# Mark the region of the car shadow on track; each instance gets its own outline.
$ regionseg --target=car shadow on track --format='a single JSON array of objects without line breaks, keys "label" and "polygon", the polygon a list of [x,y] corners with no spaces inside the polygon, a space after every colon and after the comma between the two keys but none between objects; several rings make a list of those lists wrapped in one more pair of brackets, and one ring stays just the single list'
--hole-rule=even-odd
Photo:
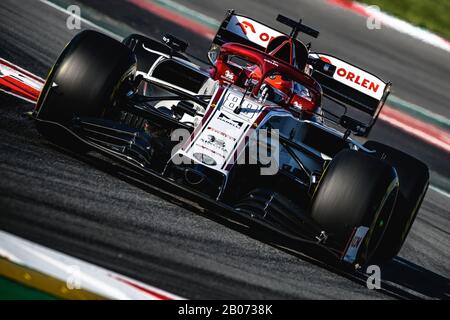
[{"label": "car shadow on track", "polygon": [[[158,188],[152,184],[148,177],[138,173],[96,153],[81,155],[49,143],[49,147],[79,160],[95,168],[167,201],[216,222],[256,240],[261,241],[305,261],[325,269],[366,287],[369,275],[361,271],[365,268],[355,270],[326,255],[319,253],[312,247],[306,247],[299,249],[291,249],[286,239],[255,226],[249,226],[234,220],[212,213],[193,202],[180,198],[176,198],[170,193]],[[394,298],[403,299],[450,299],[450,280],[400,257],[396,257],[394,260],[381,266],[382,278],[380,291]]]},{"label": "car shadow on track", "polygon": [[450,298],[450,279],[432,272],[405,259],[397,256],[394,260],[386,264],[382,267],[383,277],[384,280],[419,293],[424,296],[429,298],[449,300]]}]

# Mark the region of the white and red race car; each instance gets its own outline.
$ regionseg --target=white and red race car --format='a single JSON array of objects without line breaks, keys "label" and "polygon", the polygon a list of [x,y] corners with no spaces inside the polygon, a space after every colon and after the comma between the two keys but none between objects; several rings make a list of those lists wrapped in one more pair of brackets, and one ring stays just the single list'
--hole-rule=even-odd
[{"label": "white and red race car", "polygon": [[87,31],[78,34],[66,47],[49,74],[32,116],[40,132],[50,140],[74,151],[88,153],[95,151],[122,163],[124,172],[134,174],[157,187],[171,190],[172,194],[197,202],[214,214],[218,214],[253,228],[263,227],[272,242],[283,241],[283,245],[299,250],[312,247],[336,260],[356,265],[377,261],[387,261],[398,253],[410,229],[427,189],[429,178],[428,168],[415,158],[380,143],[371,141],[361,144],[352,135],[368,136],[388,95],[391,84],[361,69],[328,54],[315,53],[296,38],[300,32],[316,38],[320,33],[300,23],[279,15],[278,21],[292,27],[292,32],[288,35],[230,10],[220,27],[208,53],[210,65],[203,67],[193,62],[185,52],[188,45],[184,42],[168,34],[162,42],[140,35],[132,35],[121,43],[97,32]]}]

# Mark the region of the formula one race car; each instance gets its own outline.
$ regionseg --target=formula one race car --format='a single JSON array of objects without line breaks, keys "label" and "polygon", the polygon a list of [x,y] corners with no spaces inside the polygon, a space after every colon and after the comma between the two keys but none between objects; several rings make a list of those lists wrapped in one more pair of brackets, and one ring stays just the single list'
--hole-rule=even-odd
[{"label": "formula one race car", "polygon": [[280,15],[277,20],[293,29],[289,36],[247,17],[229,11],[216,36],[208,53],[209,66],[199,66],[187,52],[188,43],[167,34],[162,42],[140,35],[131,35],[121,43],[95,31],[82,31],[68,44],[50,72],[33,114],[38,130],[50,140],[75,152],[106,155],[137,174],[139,178],[160,188],[172,188],[177,195],[193,200],[210,209],[211,213],[227,212],[229,218],[256,228],[262,227],[282,235],[298,250],[306,244],[323,249],[337,259],[354,265],[390,260],[398,253],[411,227],[428,187],[429,175],[427,166],[410,156],[383,144],[371,141],[362,144],[350,136],[367,136],[375,123],[392,85],[363,70],[332,56],[313,52],[297,38],[300,32],[316,38],[320,33],[303,24]]}]

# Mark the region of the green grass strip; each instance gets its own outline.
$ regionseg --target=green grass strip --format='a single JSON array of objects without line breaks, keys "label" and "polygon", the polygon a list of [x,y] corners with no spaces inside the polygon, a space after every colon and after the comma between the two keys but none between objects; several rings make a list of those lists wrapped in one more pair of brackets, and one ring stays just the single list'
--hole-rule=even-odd
[{"label": "green grass strip", "polygon": [[56,298],[46,293],[41,292],[5,278],[0,276],[0,300],[56,300]]},{"label": "green grass strip", "polygon": [[375,5],[379,6],[381,10],[392,15],[409,22],[415,25],[432,31],[450,40],[450,0],[356,0],[371,5]]}]

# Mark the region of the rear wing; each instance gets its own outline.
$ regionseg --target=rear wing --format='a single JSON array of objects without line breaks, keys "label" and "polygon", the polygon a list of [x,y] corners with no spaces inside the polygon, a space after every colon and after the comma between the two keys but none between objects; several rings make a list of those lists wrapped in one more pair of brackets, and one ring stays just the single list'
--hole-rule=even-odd
[{"label": "rear wing", "polygon": [[[310,53],[308,61],[314,67],[312,76],[321,86],[325,97],[344,107],[347,112],[341,117],[336,117],[342,126],[360,136],[367,136],[375,123],[382,108],[390,92],[391,84],[370,73],[333,56],[319,53]],[[282,36],[296,38],[298,33],[303,33],[315,38],[319,36],[319,32],[303,24],[278,14],[277,21],[292,28],[292,33],[288,35],[253,19],[243,15],[236,14],[234,10],[229,10],[213,41],[208,56],[210,63],[215,64],[222,45],[230,42],[243,44],[265,52],[272,39]],[[355,109],[365,114],[364,121],[358,121],[353,115]]]},{"label": "rear wing", "polygon": [[247,45],[259,50],[264,51],[272,39],[281,36],[287,36],[287,35],[279,31],[253,19],[243,15],[239,15],[234,12],[234,10],[229,10],[216,35],[213,41],[212,48],[216,47],[221,47],[223,44],[231,42]]},{"label": "rear wing", "polygon": [[360,136],[367,136],[375,123],[390,93],[391,86],[391,82],[386,82],[380,78],[364,70],[342,60],[327,54],[318,53],[316,54],[310,54],[309,61],[320,60],[334,67],[327,72],[320,68],[315,68],[312,75],[315,80],[322,86],[324,96],[346,108],[350,107],[358,110],[369,116],[369,121],[360,122],[348,116],[344,117],[342,125],[353,131]]},{"label": "rear wing", "polygon": [[236,14],[234,10],[229,10],[216,35],[213,41],[213,46],[221,46],[226,43],[230,42],[243,44],[265,52],[272,39],[282,36],[292,38],[296,38],[299,33],[306,34],[316,39],[319,35],[319,32],[310,27],[309,27],[302,23],[302,20],[296,21],[282,15],[277,16],[276,21],[291,28],[292,30],[289,36],[273,28],[244,15]]}]

